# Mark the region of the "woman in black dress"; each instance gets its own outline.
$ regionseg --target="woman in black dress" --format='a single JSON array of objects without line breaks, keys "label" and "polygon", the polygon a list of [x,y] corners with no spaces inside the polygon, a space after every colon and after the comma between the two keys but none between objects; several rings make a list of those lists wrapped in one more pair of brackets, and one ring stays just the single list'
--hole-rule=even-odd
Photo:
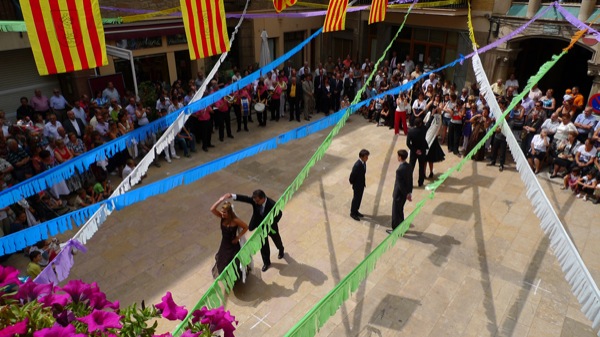
[{"label": "woman in black dress", "polygon": [[240,240],[247,231],[248,229],[248,225],[237,217],[230,202],[224,202],[220,211],[216,208],[225,200],[222,196],[218,201],[213,204],[211,208],[211,212],[220,219],[220,226],[222,234],[222,238],[220,246],[215,258],[216,262],[213,268],[213,275],[214,277],[218,276],[233,259],[240,250],[241,249]]}]

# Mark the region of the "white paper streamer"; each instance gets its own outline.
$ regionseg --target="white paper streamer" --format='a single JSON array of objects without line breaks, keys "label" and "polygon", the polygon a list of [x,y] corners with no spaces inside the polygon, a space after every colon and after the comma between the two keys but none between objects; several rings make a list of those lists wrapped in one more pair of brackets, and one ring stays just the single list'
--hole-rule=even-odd
[{"label": "white paper streamer", "polygon": [[[566,280],[571,287],[573,293],[581,305],[581,310],[586,317],[592,321],[592,327],[600,337],[600,292],[588,269],[582,259],[575,245],[571,239],[530,167],[525,156],[507,123],[503,121],[502,132],[506,137],[506,141],[515,161],[520,176],[526,187],[527,195],[534,207],[534,211],[540,220],[540,226],[550,240],[550,245],[563,271]],[[480,87],[491,110],[497,112],[496,116],[503,116],[500,108],[493,93],[477,51],[472,59],[473,68]]]}]

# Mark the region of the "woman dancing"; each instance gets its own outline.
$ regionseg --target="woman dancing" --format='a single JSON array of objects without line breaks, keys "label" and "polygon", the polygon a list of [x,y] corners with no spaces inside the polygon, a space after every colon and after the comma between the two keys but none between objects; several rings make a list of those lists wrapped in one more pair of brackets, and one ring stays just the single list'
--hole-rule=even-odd
[{"label": "woman dancing", "polygon": [[[230,202],[224,202],[221,211],[217,209],[219,206],[225,199],[222,197],[214,203],[210,209],[213,214],[220,219],[220,226],[222,234],[222,238],[220,246],[215,258],[216,262],[212,269],[215,279],[234,258],[241,248],[240,240],[247,231],[248,229],[248,225],[237,217]],[[243,273],[242,281],[245,279],[245,273]],[[244,267],[242,272],[246,271]]]}]

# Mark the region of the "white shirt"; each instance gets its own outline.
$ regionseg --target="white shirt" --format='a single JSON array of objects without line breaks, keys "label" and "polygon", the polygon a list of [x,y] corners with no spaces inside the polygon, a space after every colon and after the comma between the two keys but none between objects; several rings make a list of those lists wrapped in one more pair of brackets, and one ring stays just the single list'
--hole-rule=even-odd
[{"label": "white shirt", "polygon": [[71,110],[74,112],[76,118],[79,118],[83,122],[84,126],[87,125],[86,116],[84,109],[80,107],[75,107]]},{"label": "white shirt", "polygon": [[546,152],[547,148],[547,144],[545,143],[544,139],[542,139],[541,135],[537,134],[533,137],[531,143],[536,151],[542,152]]},{"label": "white shirt", "polygon": [[62,125],[59,121],[56,121],[56,124],[52,124],[51,122],[46,123],[44,127],[44,133],[43,131],[44,136],[48,137],[52,137],[55,139],[59,139],[61,138],[57,131],[58,128],[63,126]]},{"label": "white shirt", "polygon": [[[80,130],[79,125],[77,122],[76,118],[75,120],[71,121],[71,123],[73,126],[76,132],[78,138],[81,138],[83,135],[82,130]],[[67,138],[68,140],[68,137]]]},{"label": "white shirt", "polygon": [[549,135],[554,135],[556,132],[559,126],[562,124],[558,119],[554,122],[550,119],[552,118],[549,118],[545,120],[541,127],[541,129],[546,129]]}]

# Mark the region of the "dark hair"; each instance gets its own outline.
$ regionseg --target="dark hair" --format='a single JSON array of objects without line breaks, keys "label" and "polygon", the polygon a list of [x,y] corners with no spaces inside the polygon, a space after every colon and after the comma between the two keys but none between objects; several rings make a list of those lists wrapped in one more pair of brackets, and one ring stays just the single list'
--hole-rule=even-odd
[{"label": "dark hair", "polygon": [[406,150],[402,149],[401,149],[397,151],[398,156],[404,161],[408,158],[408,152]]},{"label": "dark hair", "polygon": [[252,197],[257,197],[261,199],[267,198],[266,197],[266,195],[264,191],[260,189],[256,189],[258,190],[253,191]]},{"label": "dark hair", "polygon": [[414,123],[416,127],[420,127],[423,126],[423,120],[420,118],[416,118],[414,121]]},{"label": "dark hair", "polygon": [[362,158],[366,156],[369,156],[370,154],[369,150],[363,149],[359,152],[359,157]]},{"label": "dark hair", "polygon": [[43,150],[39,153],[39,157],[42,159],[45,159],[51,156],[51,153],[47,150]]},{"label": "dark hair", "polygon": [[41,252],[36,250],[35,251],[31,251],[29,254],[29,257],[32,262],[40,255],[41,255]]}]

